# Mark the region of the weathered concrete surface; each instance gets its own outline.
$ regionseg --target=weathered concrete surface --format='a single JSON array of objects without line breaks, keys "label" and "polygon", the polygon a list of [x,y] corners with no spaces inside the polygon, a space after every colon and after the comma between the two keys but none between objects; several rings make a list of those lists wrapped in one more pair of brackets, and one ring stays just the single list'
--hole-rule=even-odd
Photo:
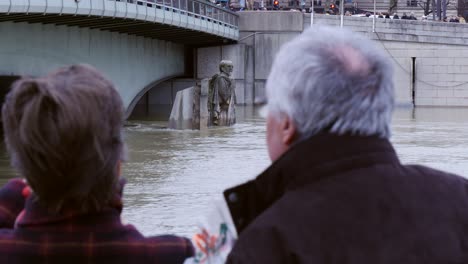
[{"label": "weathered concrete surface", "polygon": [[281,46],[292,39],[301,33],[295,33],[283,32],[279,34],[277,33],[269,33],[259,34],[255,36],[255,78],[264,80],[267,79],[269,73],[275,57]]},{"label": "weathered concrete surface", "polygon": [[172,129],[177,129],[179,130],[188,129],[207,130],[209,121],[208,104],[208,95],[209,79],[206,78],[202,80],[194,86],[177,92],[169,119],[168,127]]},{"label": "weathered concrete surface", "polygon": [[[343,26],[377,41],[394,65],[395,73],[396,103],[403,105],[412,105],[414,100],[416,106],[468,106],[468,24],[446,23],[427,21],[420,21],[376,19],[376,32],[372,32],[372,19],[357,17],[345,17]],[[240,44],[235,46],[245,51],[239,53],[240,58],[230,60],[244,61],[244,78],[236,81],[244,84],[244,98],[243,102],[248,104],[264,101],[265,93],[265,82],[274,58],[280,47],[310,26],[310,14],[303,14],[299,12],[240,12]],[[340,16],[316,15],[314,17],[314,24],[334,26],[340,26]],[[413,80],[413,57],[415,75]],[[216,51],[216,46],[209,48]],[[198,56],[203,57],[199,50]],[[412,95],[414,90],[415,99]]]},{"label": "weathered concrete surface", "polygon": [[23,75],[38,76],[43,75],[61,66],[79,63],[86,63],[92,65],[101,71],[114,82],[127,108],[139,93],[143,89],[155,81],[184,74],[185,63],[184,58],[184,46],[165,41],[140,37],[85,28],[37,24],[2,22],[0,26],[0,33],[3,37],[0,43],[0,75]]},{"label": "weathered concrete surface", "polygon": [[195,87],[191,87],[178,92],[175,99],[169,120],[168,127],[172,129],[194,129],[194,122],[198,119],[194,114],[195,109],[194,106],[194,101],[195,95],[194,97]]},{"label": "weathered concrete surface", "polygon": [[302,32],[303,28],[303,14],[299,12],[270,11],[268,12],[239,12],[239,31],[259,31],[266,32],[264,31],[281,32],[291,32],[295,31],[298,32]]},{"label": "weathered concrete surface", "polygon": [[[219,62],[224,59],[222,56],[222,46],[218,46],[214,47],[198,48],[197,61],[197,78],[200,79],[207,78],[211,78],[213,74],[219,71]],[[238,70],[235,67],[233,74],[237,75]]]},{"label": "weathered concrete surface", "polygon": [[[414,102],[416,106],[468,106],[468,24],[446,23],[427,21],[376,19],[375,32],[372,32],[372,19],[367,18],[345,17],[344,27],[363,34],[368,37],[377,41],[393,63],[395,71],[396,97],[399,104],[411,104],[413,88],[415,93]],[[314,24],[323,25],[339,25],[339,17],[316,15]],[[310,27],[310,15],[305,14],[304,28]],[[413,57],[415,74],[413,79]]]}]

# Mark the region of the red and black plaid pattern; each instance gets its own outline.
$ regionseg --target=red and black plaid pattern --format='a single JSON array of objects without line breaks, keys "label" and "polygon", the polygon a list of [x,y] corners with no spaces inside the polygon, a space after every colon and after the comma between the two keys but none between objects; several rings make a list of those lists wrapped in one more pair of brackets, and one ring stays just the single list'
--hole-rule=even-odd
[{"label": "red and black plaid pattern", "polygon": [[26,185],[20,180],[10,180],[0,191],[0,263],[14,264],[19,263],[158,263],[183,263],[185,259],[193,255],[193,247],[188,239],[174,236],[143,237],[132,225],[122,225],[120,218],[121,206],[120,202],[99,212],[84,214],[75,213],[71,210],[60,214],[54,214],[43,208],[31,198],[25,199],[22,194],[22,190]]}]

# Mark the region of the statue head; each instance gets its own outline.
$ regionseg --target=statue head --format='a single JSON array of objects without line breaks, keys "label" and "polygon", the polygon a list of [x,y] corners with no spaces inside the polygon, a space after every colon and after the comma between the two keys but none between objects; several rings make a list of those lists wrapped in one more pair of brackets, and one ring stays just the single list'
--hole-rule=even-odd
[{"label": "statue head", "polygon": [[226,60],[222,60],[219,65],[219,68],[220,72],[227,74],[229,76],[230,76],[233,70],[233,65],[232,61]]}]

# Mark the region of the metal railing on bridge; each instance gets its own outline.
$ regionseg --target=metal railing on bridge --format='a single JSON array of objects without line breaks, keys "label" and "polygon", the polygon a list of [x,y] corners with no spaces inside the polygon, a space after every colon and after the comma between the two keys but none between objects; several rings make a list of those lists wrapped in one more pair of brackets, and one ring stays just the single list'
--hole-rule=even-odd
[{"label": "metal railing on bridge", "polygon": [[168,11],[185,15],[217,24],[238,30],[239,16],[234,12],[225,8],[215,5],[205,0],[108,0],[106,1],[123,2],[135,4]]},{"label": "metal railing on bridge", "polygon": [[221,43],[226,43],[239,40],[239,17],[237,13],[223,7],[215,5],[206,0],[0,0],[0,22],[7,21],[50,24],[85,27],[138,35],[151,38],[158,38],[180,43],[193,43],[199,45]]}]

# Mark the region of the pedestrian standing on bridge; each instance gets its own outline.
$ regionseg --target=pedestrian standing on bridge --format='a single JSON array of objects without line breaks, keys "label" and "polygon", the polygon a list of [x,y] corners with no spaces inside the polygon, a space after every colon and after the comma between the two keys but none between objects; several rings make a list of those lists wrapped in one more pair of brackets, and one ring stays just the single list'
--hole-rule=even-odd
[{"label": "pedestrian standing on bridge", "polygon": [[313,27],[281,48],[274,62],[266,84],[267,146],[272,165],[255,179],[239,186],[225,190],[224,195],[239,238],[229,256],[227,263],[338,263],[342,264],[413,263],[468,263],[468,180],[459,176],[422,166],[401,164],[390,141],[392,112],[394,107],[394,89],[392,65],[386,54],[371,42],[349,31],[325,27]]},{"label": "pedestrian standing on bridge", "polygon": [[145,237],[132,226],[121,224],[123,178],[120,178],[120,164],[124,153],[124,144],[121,131],[123,123],[123,103],[112,83],[90,66],[77,65],[63,68],[42,78],[23,78],[14,83],[3,106],[2,117],[6,144],[13,166],[26,181],[19,179],[10,180],[0,191],[0,262],[9,264],[22,263],[111,263],[115,264],[139,263],[183,263],[186,258],[193,255],[193,248],[189,240],[180,237],[170,236]]}]

